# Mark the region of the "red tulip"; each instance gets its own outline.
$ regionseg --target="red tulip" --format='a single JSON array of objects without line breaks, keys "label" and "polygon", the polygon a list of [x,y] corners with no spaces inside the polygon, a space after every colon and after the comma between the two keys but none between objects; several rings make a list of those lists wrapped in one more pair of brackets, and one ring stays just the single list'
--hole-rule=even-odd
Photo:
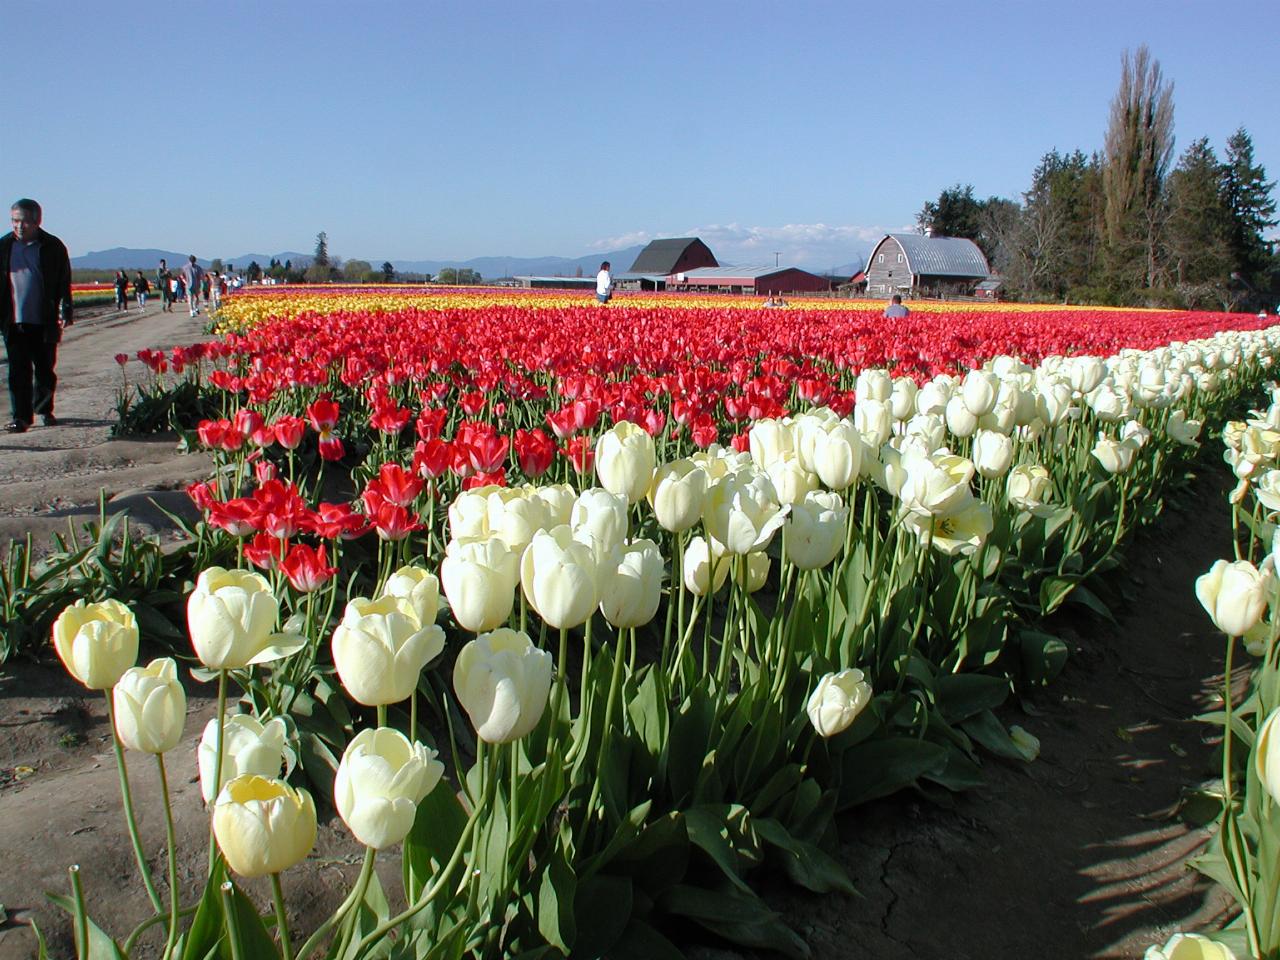
[{"label": "red tulip", "polygon": [[337,568],[327,565],[326,547],[323,543],[317,548],[295,543],[291,547],[281,563],[280,568],[295,589],[304,593],[313,591],[328,581],[337,572]]},{"label": "red tulip", "polygon": [[325,436],[323,434],[318,444],[318,451],[321,458],[327,461],[334,461],[341,460],[345,453],[345,450],[341,439],[336,436],[331,435]]},{"label": "red tulip", "polygon": [[352,509],[350,504],[321,502],[311,518],[310,528],[319,536],[326,539],[353,539],[368,531],[368,523],[366,518]]},{"label": "red tulip", "polygon": [[261,569],[268,570],[274,569],[284,557],[287,542],[272,536],[267,533],[258,533],[252,541],[243,545],[242,552],[245,558],[251,563]]},{"label": "red tulip", "polygon": [[322,434],[333,429],[336,425],[340,412],[339,405],[327,397],[323,397],[310,404],[306,411],[307,416],[315,430]]},{"label": "red tulip", "polygon": [[577,436],[572,439],[563,451],[570,460],[573,467],[578,474],[583,475],[590,473],[593,469],[595,452],[590,438],[585,436]]},{"label": "red tulip", "polygon": [[428,440],[419,442],[415,447],[412,464],[413,468],[417,474],[425,479],[437,478],[448,469],[452,459],[452,451],[448,443],[437,438],[433,438]]},{"label": "red tulip", "polygon": [[514,444],[518,463],[522,472],[531,479],[541,476],[549,469],[556,452],[555,444],[547,434],[538,427],[531,430],[519,430],[516,435]]},{"label": "red tulip", "polygon": [[404,540],[409,534],[423,526],[409,510],[384,499],[368,517],[381,539],[392,541]]},{"label": "red tulip", "polygon": [[300,445],[306,425],[305,421],[299,417],[291,415],[284,415],[276,419],[272,427],[276,442],[289,451],[295,449]]}]

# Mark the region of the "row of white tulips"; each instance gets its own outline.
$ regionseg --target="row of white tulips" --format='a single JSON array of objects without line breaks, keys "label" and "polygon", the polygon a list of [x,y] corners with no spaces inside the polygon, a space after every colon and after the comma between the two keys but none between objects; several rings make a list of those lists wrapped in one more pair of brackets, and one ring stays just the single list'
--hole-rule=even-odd
[{"label": "row of white tulips", "polygon": [[[714,665],[687,643],[697,622],[709,633],[713,599],[727,581],[732,585],[728,622],[742,615],[742,635],[733,638],[734,657],[753,652],[775,673],[759,681],[778,691],[802,684],[813,729],[822,739],[846,731],[874,699],[868,662],[836,662],[831,649],[820,653],[791,650],[786,626],[752,638],[745,598],[770,582],[770,566],[784,565],[779,579],[784,595],[795,571],[802,575],[843,565],[855,540],[871,535],[866,522],[904,531],[887,549],[895,563],[925,570],[929,556],[980,557],[994,528],[993,514],[1034,517],[1063,506],[1082,482],[1090,459],[1108,476],[1124,477],[1139,463],[1156,429],[1176,445],[1196,446],[1203,412],[1235,379],[1271,365],[1280,332],[1235,333],[1111,358],[1049,358],[1036,368],[1003,356],[961,378],[938,377],[918,389],[913,381],[866,370],[857,378],[857,403],[851,419],[817,409],[784,420],[761,421],[750,432],[750,450],[716,448],[661,464],[655,442],[641,427],[621,422],[598,438],[595,488],[578,492],[567,486],[487,487],[462,493],[448,508],[448,542],[438,576],[421,565],[404,566],[379,585],[378,596],[349,598],[333,631],[295,616],[280,629],[280,601],[265,578],[245,570],[210,568],[201,573],[188,603],[188,629],[198,659],[219,676],[219,714],[207,727],[198,751],[200,786],[211,807],[211,835],[228,866],[242,876],[271,876],[282,955],[292,955],[278,875],[310,852],[316,832],[315,804],[307,791],[285,783],[297,759],[285,717],[227,714],[226,680],[302,654],[324,640],[345,691],[354,702],[377,709],[378,727],[361,730],[348,745],[337,770],[332,802],[354,836],[370,850],[358,887],[333,917],[306,941],[304,956],[336,928],[342,949],[369,947],[448,890],[449,875],[484,830],[485,799],[496,785],[482,776],[483,789],[467,788],[459,768],[454,772],[469,799],[468,828],[440,879],[409,897],[409,909],[354,942],[354,921],[375,852],[402,841],[413,827],[419,806],[446,771],[435,752],[418,739],[416,706],[421,674],[446,648],[446,633],[437,622],[446,607],[452,624],[473,635],[453,656],[452,690],[483,745],[513,744],[534,732],[549,712],[549,726],[564,736],[583,736],[570,745],[549,737],[548,755],[526,758],[531,767],[552,769],[581,759],[581,751],[607,751],[588,726],[556,727],[569,707],[565,640],[570,630],[585,629],[588,657],[596,613],[616,631],[615,680],[604,705],[589,704],[586,668],[577,711],[614,717],[615,697],[637,675],[635,632],[658,616],[667,595],[667,623],[660,658],[677,699]],[[72,674],[89,688],[106,691],[119,743],[162,756],[178,744],[186,705],[173,660],[136,666],[139,630],[129,610],[114,601],[68,607],[54,628],[54,646]],[[170,877],[171,902],[166,912],[148,872],[134,825],[123,754],[119,755],[127,814],[139,864],[158,914],[168,912],[167,957],[181,941],[176,878]],[[727,626],[717,669],[717,711],[734,686],[752,683],[742,660],[731,657]],[[1240,433],[1239,448],[1267,450],[1274,468],[1280,434]],[[408,735],[386,724],[387,707],[410,700],[414,706]],[[1280,474],[1258,477],[1254,490],[1280,491]],[[560,632],[560,656],[548,650],[546,628]],[[998,576],[998,563],[970,569],[971,576]],[[867,576],[868,596],[892,575]],[[833,593],[842,588],[834,574],[819,583]],[[631,638],[631,661],[624,666],[623,638]]]}]

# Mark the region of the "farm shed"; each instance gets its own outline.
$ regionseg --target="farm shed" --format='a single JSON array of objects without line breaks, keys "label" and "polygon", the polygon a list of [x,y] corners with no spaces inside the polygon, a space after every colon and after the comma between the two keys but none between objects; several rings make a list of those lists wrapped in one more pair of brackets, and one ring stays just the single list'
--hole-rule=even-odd
[{"label": "farm shed", "polygon": [[596,277],[593,275],[589,277],[557,277],[535,276],[517,276],[513,278],[522,288],[560,289],[588,289],[594,291],[596,284]]},{"label": "farm shed", "polygon": [[718,262],[708,247],[699,238],[671,238],[651,241],[638,255],[626,274],[669,275],[686,272],[698,268],[719,266]]},{"label": "farm shed", "polygon": [[993,277],[978,283],[973,294],[981,299],[996,300],[1002,300],[1004,282],[1002,278]]},{"label": "farm shed", "polygon": [[888,298],[894,294],[926,296],[971,295],[977,283],[988,278],[990,269],[979,247],[970,239],[947,237],[929,237],[912,234],[889,234],[877,243],[869,257],[866,271],[867,293],[870,297]]},{"label": "farm shed", "polygon": [[755,295],[764,295],[770,293],[788,293],[825,291],[831,289],[828,279],[797,268],[764,265],[756,266],[722,267],[701,268],[669,276],[667,289],[721,292]]}]

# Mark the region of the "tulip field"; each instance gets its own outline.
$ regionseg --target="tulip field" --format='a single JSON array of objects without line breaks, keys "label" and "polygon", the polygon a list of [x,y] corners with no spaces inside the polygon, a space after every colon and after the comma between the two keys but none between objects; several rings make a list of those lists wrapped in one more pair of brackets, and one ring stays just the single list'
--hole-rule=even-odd
[{"label": "tulip field", "polygon": [[[121,772],[122,813],[155,914],[141,930],[116,930],[75,887],[63,899],[82,956],[126,956],[141,943],[162,957],[681,957],[679,930],[803,958],[810,948],[755,892],[764,874],[828,896],[855,892],[832,851],[838,814],[904,789],[933,798],[979,786],[985,763],[1034,763],[1037,739],[1000,718],[1013,693],[1052,682],[1068,655],[1049,618],[1068,601],[1102,610],[1090,580],[1117,567],[1131,531],[1151,521],[1200,445],[1223,440],[1241,485],[1234,495],[1238,554],[1201,578],[1199,597],[1228,639],[1228,671],[1238,635],[1258,665],[1248,701],[1224,712],[1223,811],[1217,844],[1200,866],[1239,900],[1242,918],[1213,940],[1183,935],[1158,956],[1274,956],[1280,948],[1280,735],[1274,538],[1280,502],[1280,401],[1255,412],[1280,350],[1280,330],[1251,315],[1017,305],[913,304],[911,317],[887,322],[878,303],[798,298],[782,310],[724,295],[622,294],[606,307],[573,292],[308,286],[237,293],[223,300],[214,341],[144,354],[146,381],[121,383],[121,422],[157,418],[215,456],[216,470],[188,491],[201,516],[166,567],[164,590],[97,590],[59,612],[52,643],[72,676],[108,698]],[[126,767],[140,752],[197,769],[210,818],[208,881],[196,904],[179,903],[177,876],[153,878],[133,811]],[[366,852],[358,881],[318,929],[289,929],[289,870],[312,853],[318,819],[335,813]],[[219,705],[194,758],[171,758],[186,713],[180,670],[217,688]],[[173,656],[138,665],[139,636],[172,646]],[[248,896],[239,878],[269,878],[270,902]],[[399,885],[384,890],[375,862],[398,861]]]}]

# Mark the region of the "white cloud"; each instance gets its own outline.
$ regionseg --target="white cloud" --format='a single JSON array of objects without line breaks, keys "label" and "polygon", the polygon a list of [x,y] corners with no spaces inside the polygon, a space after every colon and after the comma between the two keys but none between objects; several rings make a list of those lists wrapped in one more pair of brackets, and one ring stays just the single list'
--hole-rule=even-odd
[{"label": "white cloud", "polygon": [[787,224],[776,226],[744,225],[733,223],[701,225],[678,231],[655,233],[640,231],[601,240],[593,245],[596,249],[614,250],[645,243],[658,237],[692,236],[702,238],[721,263],[741,266],[778,263],[814,269],[825,269],[862,261],[874,243],[888,232],[910,232],[911,227],[813,224]]}]

